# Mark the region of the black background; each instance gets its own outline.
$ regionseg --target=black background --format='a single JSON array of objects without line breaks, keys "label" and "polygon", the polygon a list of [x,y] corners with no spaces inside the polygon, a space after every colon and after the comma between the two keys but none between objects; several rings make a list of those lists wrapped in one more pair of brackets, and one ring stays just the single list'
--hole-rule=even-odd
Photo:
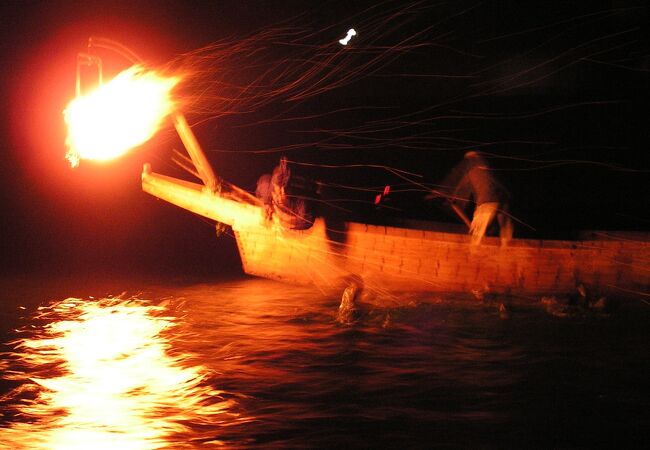
[{"label": "black background", "polygon": [[[319,114],[348,106],[391,106],[390,114],[417,111],[450,99],[454,92],[467,92],[468,78],[406,76],[402,74],[454,74],[479,76],[490,87],[489,94],[447,104],[430,115],[464,115],[464,119],[446,119],[445,128],[461,128],[468,141],[490,144],[480,148],[497,156],[490,160],[515,196],[513,211],[518,218],[536,228],[536,233],[521,226],[522,234],[552,234],[557,228],[648,228],[648,94],[650,86],[650,48],[642,37],[648,32],[648,9],[643,2],[617,1],[515,2],[515,1],[439,3],[390,36],[409,36],[435,23],[435,35],[446,34],[445,46],[431,47],[395,61],[383,73],[310,99],[295,109],[294,114]],[[179,1],[104,1],[2,2],[2,18],[0,87],[4,105],[0,139],[1,270],[6,274],[50,273],[59,274],[151,273],[172,275],[213,274],[240,270],[234,241],[227,237],[216,239],[213,227],[205,221],[140,192],[141,165],[149,160],[157,171],[176,174],[166,163],[170,148],[168,131],[120,160],[104,165],[83,162],[73,171],[65,160],[63,109],[74,94],[75,59],[92,34],[122,41],[150,60],[164,62],[217,40],[236,40],[284,20],[317,30],[341,23],[336,34],[321,36],[335,43],[351,25],[343,20],[375,3],[325,2],[312,7],[308,2],[232,1],[189,2]],[[311,121],[278,121],[266,126],[237,128],[237,117],[205,122],[195,129],[217,171],[225,178],[250,190],[260,174],[271,170],[280,154],[245,153],[246,149],[263,149],[303,142],[304,149],[286,153],[290,159],[325,164],[384,164],[423,174],[425,182],[438,181],[468,149],[467,143],[450,145],[445,151],[397,148],[355,151],[354,141],[339,151],[321,151],[295,130],[346,126],[349,116],[336,114]],[[397,182],[386,171],[321,169],[311,169],[315,177],[360,185],[383,185]],[[394,195],[389,204],[406,216],[454,220],[440,208],[420,201],[422,193]],[[254,113],[255,121],[279,113],[285,105],[281,101]],[[524,84],[515,89],[512,74],[529,71]],[[355,194],[371,203],[375,194]],[[399,131],[406,134],[424,131],[420,127]],[[561,160],[561,164],[534,162],[530,160]],[[479,114],[481,119],[467,121],[467,114]],[[353,118],[360,124],[365,120],[361,112]],[[365,30],[359,30],[358,46]]]}]

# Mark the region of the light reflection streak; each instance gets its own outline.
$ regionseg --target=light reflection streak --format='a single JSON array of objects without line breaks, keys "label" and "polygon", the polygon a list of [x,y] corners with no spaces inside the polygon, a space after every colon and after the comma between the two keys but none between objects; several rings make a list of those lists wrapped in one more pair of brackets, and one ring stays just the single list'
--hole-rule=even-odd
[{"label": "light reflection streak", "polygon": [[[84,300],[71,298],[48,307],[41,307],[38,318],[49,323],[25,332],[31,335],[12,343],[14,351],[6,355],[3,379],[19,383],[18,387],[0,399],[0,404],[13,406],[17,420],[0,429],[0,442],[19,448],[66,450],[77,449],[146,450],[167,447],[174,436],[191,433],[190,424],[228,424],[244,420],[231,411],[234,401],[223,398],[224,393],[208,386],[208,368],[190,364],[193,355],[173,350],[168,332],[178,325],[176,318],[165,314],[165,307],[148,305],[144,301],[116,299]],[[192,446],[187,442],[174,442],[173,448],[187,448]]]}]

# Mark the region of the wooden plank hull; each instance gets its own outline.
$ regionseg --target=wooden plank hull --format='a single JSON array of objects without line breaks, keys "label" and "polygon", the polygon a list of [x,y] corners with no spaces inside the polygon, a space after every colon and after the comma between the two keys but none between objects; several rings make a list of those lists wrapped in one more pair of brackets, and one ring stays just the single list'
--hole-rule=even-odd
[{"label": "wooden plank hull", "polygon": [[361,278],[364,284],[380,292],[437,292],[452,293],[478,291],[527,296],[576,292],[576,286],[583,284],[593,292],[617,294],[647,293],[650,285],[650,243],[646,237],[634,240],[619,238],[566,241],[514,239],[506,246],[502,246],[499,238],[485,238],[480,245],[471,246],[469,235],[354,223],[347,224],[347,230],[333,237],[327,233],[323,220],[318,220],[310,230],[292,231],[262,226],[236,227],[235,232],[244,270],[248,274],[301,284],[312,284],[324,288],[339,288],[353,278]]},{"label": "wooden plank hull", "polygon": [[648,233],[602,235],[575,241],[514,239],[504,247],[498,238],[484,238],[480,245],[471,246],[468,234],[414,228],[347,223],[337,231],[327,229],[323,220],[319,218],[310,229],[302,231],[287,230],[274,223],[264,222],[261,206],[252,199],[212,192],[200,185],[153,173],[146,167],[142,175],[143,191],[210,219],[230,225],[235,233],[244,271],[249,274],[300,284],[312,284],[322,289],[341,288],[352,280],[362,280],[365,286],[377,292],[420,292],[465,293],[479,291],[524,296],[573,293],[581,283],[593,293],[602,294],[648,296],[650,289],[650,237]]}]

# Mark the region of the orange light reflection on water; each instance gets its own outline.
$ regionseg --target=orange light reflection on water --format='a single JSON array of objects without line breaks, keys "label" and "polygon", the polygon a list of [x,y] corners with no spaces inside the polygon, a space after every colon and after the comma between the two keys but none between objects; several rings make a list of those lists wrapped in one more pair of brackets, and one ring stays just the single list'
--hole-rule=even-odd
[{"label": "orange light reflection on water", "polygon": [[[147,305],[144,301],[111,299],[93,300],[68,299],[51,307],[42,308],[40,319],[56,319],[43,327],[40,333],[13,343],[16,351],[10,355],[24,370],[5,371],[4,378],[23,383],[9,397],[14,396],[17,404],[15,408],[19,420],[0,430],[0,442],[20,448],[67,450],[76,449],[146,450],[167,447],[173,436],[189,431],[187,423],[200,424],[242,420],[229,410],[234,404],[207,384],[209,373],[205,367],[192,365],[189,354],[171,354],[171,343],[164,335],[177,325],[175,317],[165,315],[164,307]],[[184,443],[177,443],[173,448],[184,448]],[[25,391],[36,394],[25,396]]]}]

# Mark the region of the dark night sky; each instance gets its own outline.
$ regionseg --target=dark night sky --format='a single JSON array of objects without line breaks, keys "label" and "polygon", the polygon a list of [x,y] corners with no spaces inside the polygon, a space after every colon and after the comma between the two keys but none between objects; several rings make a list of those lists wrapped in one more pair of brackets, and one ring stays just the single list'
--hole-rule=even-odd
[{"label": "dark night sky", "polygon": [[[463,120],[448,120],[443,128],[464,130],[464,137],[478,143],[491,143],[483,149],[501,157],[492,160],[516,196],[515,214],[542,230],[559,226],[648,228],[648,94],[650,90],[650,46],[641,38],[648,32],[649,10],[642,1],[561,1],[551,8],[546,1],[443,2],[398,28],[387,40],[410,36],[434,24],[433,30],[418,37],[423,42],[444,36],[440,44],[396,59],[381,72],[349,86],[313,98],[294,109],[294,113],[312,114],[349,106],[390,106],[391,114],[425,109],[430,105],[448,104],[431,112],[431,116],[463,116]],[[142,272],[181,274],[237,270],[237,254],[231,238],[214,239],[214,229],[202,220],[141,193],[139,185],[142,163],[150,161],[161,171],[168,171],[155,141],[109,165],[84,164],[72,171],[65,160],[64,133],[61,111],[74,93],[74,59],[91,35],[104,36],[126,43],[149,60],[162,62],[220,39],[239,39],[287,18],[317,32],[338,23],[332,42],[343,36],[349,25],[343,20],[375,3],[325,2],[315,9],[300,1],[214,1],[194,2],[178,1],[9,1],[0,6],[2,19],[0,84],[5,105],[1,131],[0,182],[2,271],[6,273],[46,272],[91,274]],[[455,144],[443,151],[396,149],[357,152],[349,142],[344,150],[323,152],[308,146],[301,152],[288,153],[291,159],[322,163],[368,163],[385,164],[423,173],[426,181],[435,182],[463,155],[466,145]],[[206,149],[254,149],[305,141],[305,133],[293,133],[299,128],[341,127],[350,117],[334,115],[320,121],[276,122],[268,126],[237,128],[237,117],[205,124],[197,131]],[[269,170],[280,155],[210,152],[210,158],[222,176],[251,190],[258,175]],[[360,183],[395,183],[383,173],[346,174],[320,171],[318,177],[351,178]],[[395,205],[424,214],[437,214],[437,209],[406,196],[392,199]],[[552,165],[502,157],[544,160],[586,160],[606,165],[588,163]],[[282,101],[255,112],[258,121],[284,110]],[[490,94],[467,98],[476,79]],[[460,78],[405,76],[399,74],[459,74]],[[409,135],[428,131],[419,126],[400,131]],[[457,142],[461,134],[449,132],[447,142]],[[366,118],[359,112],[353,119],[362,124]],[[520,88],[511,89],[515,81],[526,81]],[[430,130],[438,130],[436,121],[429,121]],[[387,2],[386,11],[399,3]],[[465,100],[453,101],[460,92]]]}]

